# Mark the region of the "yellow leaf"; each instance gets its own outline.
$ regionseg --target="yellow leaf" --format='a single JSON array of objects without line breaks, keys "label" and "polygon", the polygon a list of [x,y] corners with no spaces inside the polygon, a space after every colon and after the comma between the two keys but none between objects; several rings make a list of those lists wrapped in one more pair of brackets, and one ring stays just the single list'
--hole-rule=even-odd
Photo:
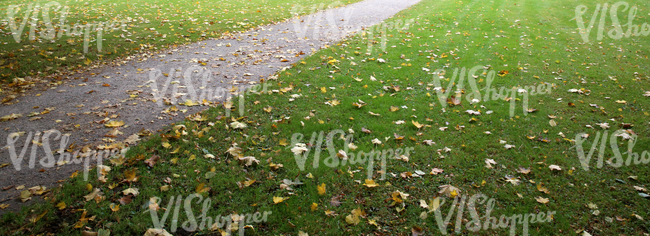
[{"label": "yellow leaf", "polygon": [[193,100],[187,99],[185,103],[184,104],[184,105],[189,107],[194,106],[200,105],[200,103],[192,101]]},{"label": "yellow leaf", "polygon": [[60,202],[57,204],[56,203],[56,207],[60,210],[62,210],[66,208],[66,206],[65,202],[62,201]]},{"label": "yellow leaf", "polygon": [[89,191],[89,192],[93,190],[93,186],[89,183],[86,184],[87,191]]},{"label": "yellow leaf", "polygon": [[284,166],[281,164],[280,164],[269,163],[270,168],[274,170],[277,170],[282,167]]},{"label": "yellow leaf", "polygon": [[288,198],[280,197],[275,197],[274,195],[273,200],[274,204],[277,204],[282,202],[290,198],[286,197]]},{"label": "yellow leaf", "polygon": [[347,215],[345,219],[348,224],[353,225],[358,225],[356,224],[360,223],[360,221],[359,217],[355,215]]},{"label": "yellow leaf", "polygon": [[453,190],[450,194],[452,198],[455,198],[458,194],[457,190]]},{"label": "yellow leaf", "polygon": [[282,139],[279,141],[279,145],[283,146],[287,146],[289,143],[288,144],[287,139]]},{"label": "yellow leaf", "polygon": [[357,209],[352,210],[352,214],[356,216],[361,216],[365,217],[366,214],[365,211],[361,210],[361,208],[357,208]]},{"label": "yellow leaf", "polygon": [[137,175],[136,177],[137,169],[138,168],[132,168],[134,169],[127,170],[124,172],[125,180],[129,181],[130,182],[136,182],[138,179]]},{"label": "yellow leaf", "polygon": [[311,211],[313,211],[317,210],[318,206],[318,204],[316,203],[312,203],[311,206]]},{"label": "yellow leaf", "polygon": [[425,125],[423,125],[418,122],[412,120],[412,124],[417,128],[419,129],[423,127]]},{"label": "yellow leaf", "polygon": [[22,202],[25,202],[31,199],[31,193],[29,191],[25,190],[23,190],[20,195],[20,198]]},{"label": "yellow leaf", "polygon": [[380,185],[376,184],[374,180],[370,179],[366,179],[364,184],[363,185],[369,188],[373,188],[378,186]]},{"label": "yellow leaf", "polygon": [[39,215],[31,219],[33,220],[30,220],[34,223],[38,222],[38,221],[48,213],[48,210],[46,210],[46,211]]},{"label": "yellow leaf", "polygon": [[248,187],[257,181],[255,180],[250,180],[246,181],[243,181],[244,185],[247,187]]},{"label": "yellow leaf", "polygon": [[550,191],[545,187],[543,187],[541,183],[538,183],[537,186],[538,191],[543,192],[548,194]]},{"label": "yellow leaf", "polygon": [[164,192],[164,191],[168,191],[170,188],[170,186],[168,185],[164,185],[160,187],[160,190]]},{"label": "yellow leaf", "polygon": [[204,187],[205,185],[205,183],[201,183],[201,185],[200,183],[198,187],[197,185],[196,191],[197,193],[201,193],[209,191],[211,189],[208,187]]},{"label": "yellow leaf", "polygon": [[0,118],[0,121],[6,121],[16,119],[23,116],[21,115],[23,114],[18,114],[12,113],[12,114],[4,116]]},{"label": "yellow leaf", "polygon": [[125,123],[122,121],[111,121],[107,123],[106,122],[105,127],[110,128],[120,127],[124,125]]},{"label": "yellow leaf", "polygon": [[326,93],[327,91],[325,87],[321,87],[321,89],[320,89],[322,93]]},{"label": "yellow leaf", "polygon": [[319,196],[320,195],[324,195],[326,192],[326,187],[325,183],[323,183],[317,187],[318,191]]},{"label": "yellow leaf", "polygon": [[119,204],[111,203],[110,206],[109,206],[112,211],[115,212],[119,211],[120,207],[120,205]]}]

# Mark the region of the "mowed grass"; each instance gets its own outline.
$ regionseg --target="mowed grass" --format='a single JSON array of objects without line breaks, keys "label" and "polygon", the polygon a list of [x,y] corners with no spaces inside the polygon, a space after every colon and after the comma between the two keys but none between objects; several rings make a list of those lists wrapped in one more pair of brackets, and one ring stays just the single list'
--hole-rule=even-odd
[{"label": "mowed grass", "polygon": [[[63,72],[71,72],[83,70],[89,66],[107,62],[117,58],[124,58],[130,55],[146,53],[211,38],[218,38],[228,33],[244,31],[259,26],[278,22],[293,16],[292,9],[297,6],[303,6],[305,10],[295,14],[307,14],[313,6],[325,8],[338,6],[359,1],[307,0],[292,1],[272,0],[228,1],[209,1],[205,0],[191,1],[178,0],[168,1],[155,0],[111,1],[94,0],[90,1],[74,1],[68,0],[52,2],[40,1],[7,0],[0,3],[0,11],[4,17],[0,21],[0,79],[11,82],[14,78],[19,77],[54,74],[59,79]],[[103,24],[101,52],[98,47],[99,35],[95,30],[100,22]],[[89,31],[88,53],[84,53],[84,37]],[[51,28],[55,38],[42,37],[44,32],[46,36]],[[16,40],[13,32],[20,33],[20,43]],[[14,10],[13,19],[9,20],[10,10]],[[24,24],[22,33],[19,29]],[[92,26],[86,31],[87,25]],[[49,10],[43,9],[49,5]],[[28,19],[24,18],[28,12]]]},{"label": "mowed grass", "polygon": [[[223,109],[212,109],[173,126],[130,150],[123,164],[112,164],[105,183],[75,177],[48,195],[46,203],[4,216],[5,233],[29,234],[34,233],[81,234],[73,225],[80,223],[90,231],[105,229],[117,235],[142,233],[154,225],[147,207],[151,196],[162,198],[161,206],[167,206],[171,196],[188,196],[197,192],[212,200],[208,216],[272,211],[266,222],[252,223],[246,234],[261,235],[297,235],[301,231],[314,235],[356,235],[361,234],[406,235],[421,231],[429,235],[441,234],[433,213],[423,207],[422,199],[432,208],[432,198],[446,199],[441,212],[445,219],[449,214],[451,195],[470,197],[480,193],[495,200],[493,216],[554,212],[551,222],[531,223],[528,230],[530,235],[575,235],[585,231],[593,235],[640,235],[649,232],[648,215],[650,200],[639,195],[648,188],[648,163],[631,163],[615,168],[605,163],[602,168],[597,168],[598,151],[594,152],[588,172],[582,168],[575,145],[576,136],[582,133],[591,135],[583,145],[587,152],[603,129],[596,123],[609,123],[609,135],[623,126],[639,135],[632,152],[650,151],[648,116],[649,98],[642,95],[649,90],[647,48],[649,37],[597,40],[595,30],[591,36],[591,43],[583,43],[574,19],[576,5],[587,4],[586,22],[599,2],[558,1],[424,1],[387,21],[417,19],[408,30],[391,30],[386,33],[388,41],[385,52],[378,51],[381,40],[361,34],[315,54],[280,74],[266,94],[246,94],[243,117],[225,118]],[[491,86],[496,89],[552,84],[551,94],[529,95],[529,108],[538,110],[524,115],[523,95],[515,97],[515,117],[510,116],[510,102],[503,99],[489,100],[471,104],[466,98],[473,90],[467,83],[460,104],[439,103],[432,72],[438,69],[447,69],[440,86],[447,89],[455,69],[488,66],[497,74]],[[361,151],[414,148],[406,162],[388,156],[384,181],[377,162],[372,172],[376,187],[364,186],[368,166],[363,164],[325,165],[339,159],[330,153],[325,142],[319,148],[314,141],[304,170],[300,169],[291,150],[293,134],[304,133],[303,143],[309,143],[313,133],[341,130],[347,133],[351,130],[357,150],[347,149],[337,133],[333,138],[334,148],[356,154]],[[474,233],[465,226],[472,219],[466,207],[461,219],[461,234],[506,235],[510,229],[483,229]],[[228,152],[235,144],[242,149],[242,156],[253,156],[261,162],[247,167]],[[111,211],[111,204],[118,204],[126,188],[138,188],[140,193],[117,211]],[[639,8],[635,24],[648,22],[648,2],[629,1]],[[83,200],[89,192],[88,184],[101,189],[106,199],[99,202]],[[479,70],[476,82],[481,94],[485,96],[488,71]],[[603,159],[617,163],[608,138]],[[485,225],[486,204],[476,204],[481,226]],[[446,229],[449,234],[458,226],[456,209]],[[442,185],[450,185],[460,189],[452,194],[439,193]],[[619,138],[613,142],[623,152],[627,152],[628,142]],[[159,155],[160,159],[151,169],[143,160]],[[314,151],[322,150],[318,168],[314,168]],[[124,182],[134,169],[138,181]],[[189,218],[181,209],[178,220],[179,225]],[[200,214],[201,204],[193,203],[194,217]],[[97,217],[91,221],[79,221],[84,210],[87,217]],[[248,126],[233,130],[235,120]],[[571,88],[590,92],[581,94],[568,92]],[[523,225],[516,224],[516,234],[522,235]],[[442,174],[430,174],[433,168],[443,169]],[[480,111],[482,115],[469,115],[466,110]],[[497,162],[487,169],[485,159]],[[66,207],[60,210],[54,206],[64,201]],[[237,101],[232,114],[239,114]],[[303,185],[290,185],[297,178]],[[374,47],[368,56],[368,41]],[[562,170],[551,170],[550,165],[557,165]],[[169,217],[165,229],[172,230]],[[29,221],[43,215],[35,224]],[[206,229],[199,234],[216,233]],[[419,129],[411,121],[424,125]],[[414,177],[420,170],[426,175]],[[435,141],[430,147],[425,140]],[[160,191],[167,184],[170,190]]]}]

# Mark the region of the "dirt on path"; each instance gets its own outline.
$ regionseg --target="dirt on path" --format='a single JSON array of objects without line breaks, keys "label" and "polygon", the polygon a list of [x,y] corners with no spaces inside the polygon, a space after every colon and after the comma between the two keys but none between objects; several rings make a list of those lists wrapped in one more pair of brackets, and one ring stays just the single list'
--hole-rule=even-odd
[{"label": "dirt on path", "polygon": [[[379,23],[414,4],[420,0],[366,0],[361,2],[333,9],[322,11],[274,25],[260,27],[254,30],[225,37],[221,39],[206,40],[163,52],[143,54],[112,66],[99,67],[84,73],[70,76],[58,85],[40,84],[16,96],[9,104],[0,105],[0,117],[20,113],[22,117],[0,122],[0,138],[5,146],[0,151],[0,181],[0,204],[9,204],[0,214],[10,211],[17,212],[23,205],[38,201],[36,197],[24,203],[20,200],[20,192],[36,186],[43,186],[51,189],[70,176],[73,172],[83,169],[83,164],[74,162],[74,157],[67,163],[61,162],[74,151],[108,153],[102,149],[122,148],[135,145],[143,130],[155,132],[168,124],[182,120],[213,105],[221,107],[226,97],[232,95],[234,87],[260,85],[260,79],[267,79],[275,73],[326,46],[368,27]],[[309,13],[314,7],[305,5],[302,11]],[[58,153],[62,144],[66,150],[63,155]],[[405,19],[401,19],[400,27],[404,27]],[[193,104],[184,104],[189,98]],[[89,165],[97,165],[95,159]],[[252,90],[259,90],[265,87],[261,86]],[[203,98],[212,104],[203,103]],[[67,149],[72,143],[75,148]]]}]

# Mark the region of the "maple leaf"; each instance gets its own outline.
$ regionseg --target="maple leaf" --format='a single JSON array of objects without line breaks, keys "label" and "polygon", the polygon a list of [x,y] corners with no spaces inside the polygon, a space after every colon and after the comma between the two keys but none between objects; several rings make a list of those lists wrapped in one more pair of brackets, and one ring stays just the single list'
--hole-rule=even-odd
[{"label": "maple leaf", "polygon": [[285,198],[283,197],[275,197],[274,195],[273,200],[274,204],[277,204],[282,202],[290,198],[287,197]]},{"label": "maple leaf", "polygon": [[325,183],[321,183],[323,184],[317,186],[318,194],[320,195],[324,195],[326,192],[326,187]]},{"label": "maple leaf", "polygon": [[101,189],[97,188],[96,188],[89,194],[84,196],[85,200],[88,201],[95,199],[97,198],[95,197],[102,197]]},{"label": "maple leaf", "polygon": [[496,165],[497,163],[492,159],[487,159],[485,160],[486,166],[486,168],[491,169],[493,169],[493,166],[491,165]]},{"label": "maple leaf", "polygon": [[207,192],[212,188],[208,187],[205,187],[205,183],[201,183],[196,187],[195,191],[200,194],[201,193]]},{"label": "maple leaf", "polygon": [[126,205],[132,202],[133,196],[134,195],[127,195],[117,200],[123,205]]},{"label": "maple leaf", "polygon": [[330,205],[336,207],[340,206],[341,204],[340,199],[341,201],[342,196],[340,195],[336,195],[338,196],[333,196],[330,200]]},{"label": "maple leaf", "polygon": [[545,187],[543,187],[541,182],[537,184],[537,187],[538,191],[548,194],[551,192]]},{"label": "maple leaf", "polygon": [[517,186],[520,182],[520,180],[519,179],[515,177],[510,175],[506,175],[505,177],[507,183],[508,182],[514,185],[515,186]]},{"label": "maple leaf", "polygon": [[380,185],[376,184],[374,180],[370,179],[365,179],[365,183],[363,185],[369,188],[373,188],[378,186]]},{"label": "maple leaf", "polygon": [[125,124],[124,121],[111,121],[107,123],[106,122],[105,127],[110,128],[114,128],[123,126]]},{"label": "maple leaf", "polygon": [[138,178],[136,175],[137,171],[137,168],[132,168],[134,169],[126,170],[124,172],[125,181],[130,182],[137,182]]},{"label": "maple leaf", "polygon": [[245,162],[245,166],[250,166],[254,163],[259,164],[259,160],[252,156],[249,156],[245,157],[241,157],[237,159],[241,162]]},{"label": "maple leaf", "polygon": [[140,142],[140,139],[138,135],[139,134],[132,134],[131,136],[127,137],[124,141],[124,143],[131,144],[136,144],[139,140]]},{"label": "maple leaf", "polygon": [[443,172],[445,170],[437,168],[433,168],[431,172],[430,173],[430,174],[435,175],[436,175]]},{"label": "maple leaf", "polygon": [[549,202],[549,199],[548,198],[544,198],[539,196],[534,198],[536,199],[536,201],[540,203],[545,204]]},{"label": "maple leaf", "polygon": [[157,160],[161,159],[160,158],[159,156],[154,154],[155,155],[153,155],[148,159],[144,161],[149,167],[153,168]]},{"label": "maple leaf", "polygon": [[531,168],[527,168],[519,167],[520,168],[516,171],[519,173],[524,174],[529,174],[531,172],[530,169]]},{"label": "maple leaf", "polygon": [[240,123],[242,122],[235,121],[230,124],[230,127],[233,129],[243,129],[247,127],[248,126],[244,123]]},{"label": "maple leaf", "polygon": [[375,138],[376,139],[371,140],[372,143],[377,145],[381,145],[382,143],[379,139]]},{"label": "maple leaf", "polygon": [[139,194],[139,190],[136,188],[130,188],[126,189],[122,191],[124,195],[132,194],[133,196],[137,196]]},{"label": "maple leaf", "polygon": [[412,124],[417,128],[419,129],[425,126],[417,122],[412,120]]},{"label": "maple leaf", "polygon": [[360,220],[358,216],[356,215],[348,215],[347,217],[346,215],[345,221],[350,225],[356,225],[360,223]]},{"label": "maple leaf", "polygon": [[440,191],[439,192],[440,194],[444,194],[448,196],[449,197],[454,197],[460,193],[461,191],[461,190],[453,186],[449,185],[443,185],[439,186]]},{"label": "maple leaf", "polygon": [[242,153],[243,149],[239,147],[235,144],[227,150],[228,153],[234,157],[238,157],[242,156]]},{"label": "maple leaf", "polygon": [[12,114],[1,117],[0,118],[0,122],[5,121],[16,119],[23,116],[21,115],[23,114],[18,114],[12,113]]},{"label": "maple leaf", "polygon": [[158,229],[150,228],[145,232],[144,236],[174,236],[166,231],[167,230],[162,229]]},{"label": "maple leaf", "polygon": [[308,150],[306,146],[306,144],[302,143],[296,143],[294,147],[291,150],[294,154],[299,155]]}]

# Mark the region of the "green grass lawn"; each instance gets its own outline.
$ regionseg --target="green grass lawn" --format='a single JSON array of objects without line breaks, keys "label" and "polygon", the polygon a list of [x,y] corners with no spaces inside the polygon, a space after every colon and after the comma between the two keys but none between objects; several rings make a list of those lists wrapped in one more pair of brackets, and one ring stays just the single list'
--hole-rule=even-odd
[{"label": "green grass lawn", "polygon": [[[322,4],[333,7],[358,1],[308,0],[290,1],[272,0],[222,1],[210,1],[206,0],[190,1],[176,0],[172,1],[150,0],[115,1],[98,0],[86,1],[58,1],[54,4],[47,5],[48,1],[35,1],[7,0],[0,3],[1,16],[0,23],[0,80],[10,80],[14,78],[80,70],[89,66],[136,54],[146,53],[210,38],[218,38],[227,33],[244,31],[258,26],[279,22],[292,16],[291,11],[295,5],[312,6]],[[101,21],[104,26],[101,37],[94,31]],[[88,46],[84,46],[85,31],[89,31]],[[103,38],[100,53],[97,41]],[[46,37],[51,28],[54,37]],[[25,20],[25,13],[29,16],[32,20]],[[13,31],[23,33],[14,36]],[[43,8],[49,5],[49,11]],[[13,22],[8,18],[13,15]],[[89,24],[94,27],[86,29]]]},{"label": "green grass lawn", "polygon": [[[621,128],[632,130],[638,137],[633,152],[650,151],[648,113],[649,97],[643,96],[650,88],[648,77],[648,36],[598,40],[594,29],[588,44],[583,42],[574,19],[577,5],[584,4],[589,8],[584,18],[588,22],[598,2],[546,0],[538,1],[474,1],[424,0],[415,6],[387,21],[417,19],[409,30],[388,30],[386,52],[378,51],[379,46],[362,34],[313,55],[280,74],[268,93],[246,95],[244,117],[225,118],[223,109],[214,108],[171,127],[130,150],[125,159],[112,161],[105,183],[94,180],[87,182],[77,175],[47,196],[46,202],[3,217],[3,233],[32,234],[51,232],[66,235],[106,229],[115,235],[140,234],[155,226],[148,208],[152,196],[160,197],[159,206],[167,208],[171,196],[187,197],[195,193],[210,199],[208,216],[272,212],[265,222],[249,223],[254,229],[246,229],[246,234],[265,235],[299,235],[300,231],[313,235],[406,235],[421,232],[431,235],[442,234],[433,210],[438,202],[446,201],[440,208],[444,218],[448,217],[453,195],[468,198],[480,193],[494,201],[493,217],[554,212],[547,222],[531,223],[528,228],[529,235],[629,235],[642,235],[650,232],[649,200],[638,193],[647,193],[649,168],[647,163],[632,162],[616,168],[606,163],[597,168],[598,151],[594,153],[588,171],[582,168],[575,142],[577,134],[586,133],[590,137],[581,145],[587,153],[601,133],[608,131],[603,161],[619,162],[610,146],[610,135]],[[524,95],[472,103],[465,98],[475,91],[466,81],[460,102],[438,100],[433,72],[446,68],[440,87],[449,91],[454,69],[478,67],[490,69],[476,73],[476,86],[483,97],[489,80],[494,89],[543,85],[548,93],[527,96],[531,113],[524,114]],[[412,149],[407,160],[386,156],[386,173],[381,173],[381,161],[377,160],[371,174],[376,186],[366,182],[368,165],[344,163],[336,155],[330,156],[327,137],[318,147],[318,138],[313,133],[336,131],[352,132],[354,151],[337,134],[331,137],[335,153],[345,149],[348,154],[375,150]],[[461,234],[506,235],[511,229],[482,229],[474,233],[467,226],[474,218],[469,208],[458,219],[455,209],[446,228],[449,234],[458,226]],[[304,134],[301,142],[311,149],[302,171],[292,152],[298,133]],[[650,22],[648,2],[635,0],[627,2],[638,7],[635,24]],[[128,205],[119,203],[128,188],[137,188],[139,192]],[[249,166],[235,158],[235,144],[243,157],[254,156],[259,162]],[[485,227],[487,202],[476,205],[481,227]],[[627,162],[628,142],[619,137],[614,142]],[[95,188],[101,188],[104,198],[100,201],[83,199]],[[184,232],[179,226],[189,218],[181,209],[176,233]],[[201,204],[193,202],[193,216],[200,216]],[[155,155],[161,158],[151,167],[144,161]],[[316,169],[313,162],[317,149],[322,151]],[[523,235],[523,225],[515,225],[516,235]],[[164,229],[171,231],[171,210]],[[369,39],[374,50],[366,55]],[[480,115],[469,115],[467,110],[480,111]],[[198,234],[219,232],[206,229]],[[156,213],[160,216],[166,211],[160,208]],[[511,103],[515,115],[510,117]]]}]

